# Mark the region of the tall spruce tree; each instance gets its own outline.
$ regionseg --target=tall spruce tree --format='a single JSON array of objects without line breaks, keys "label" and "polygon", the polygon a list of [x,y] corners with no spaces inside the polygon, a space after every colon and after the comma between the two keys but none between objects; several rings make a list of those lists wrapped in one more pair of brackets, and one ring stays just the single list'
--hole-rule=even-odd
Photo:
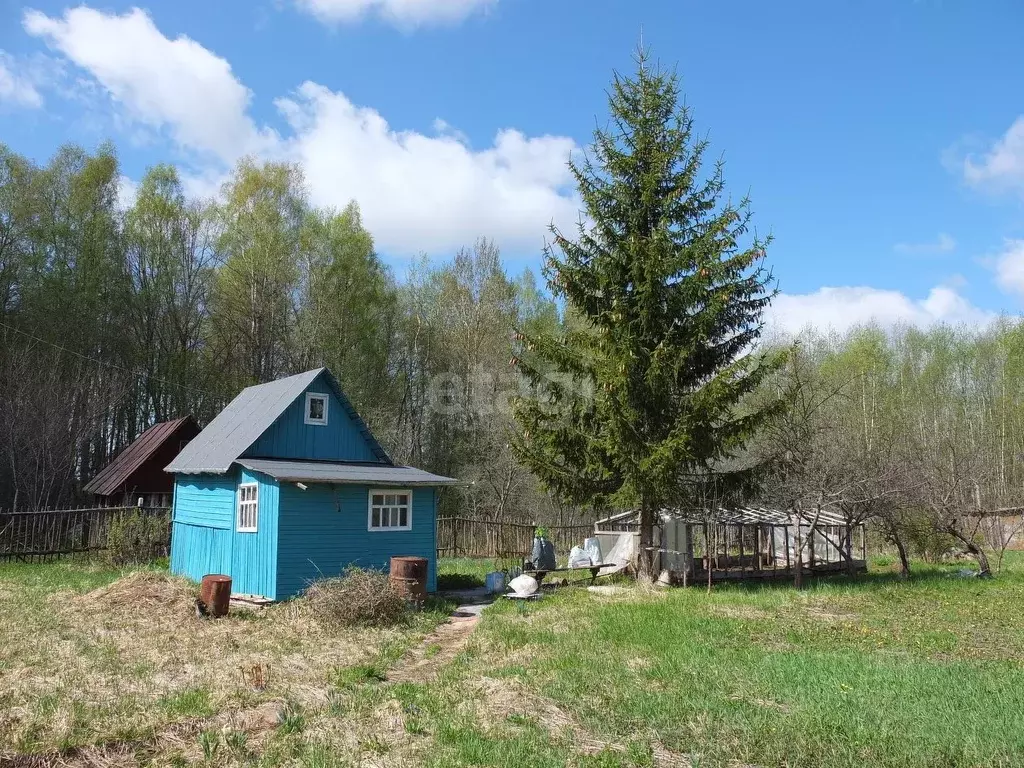
[{"label": "tall spruce tree", "polygon": [[574,241],[552,226],[553,241],[545,250],[545,274],[551,291],[564,301],[576,321],[560,334],[519,333],[523,351],[514,361],[533,386],[532,395],[516,400],[515,414],[522,431],[515,443],[519,456],[554,494],[574,503],[640,505],[640,576],[653,578],[651,550],[655,511],[666,505],[701,506],[713,484],[715,497],[748,489],[757,469],[732,461],[774,407],[751,408],[744,400],[780,361],[750,353],[762,329],[761,314],[773,296],[772,277],[763,267],[765,241],[749,234],[751,215],[746,197],[737,206],[725,199],[721,161],[706,173],[701,166],[708,142],[694,136],[691,112],[681,99],[677,75],[651,66],[647,52],[640,49],[634,77],[615,75],[609,97],[611,120],[607,129],[596,129],[591,153],[569,163],[587,214]]}]

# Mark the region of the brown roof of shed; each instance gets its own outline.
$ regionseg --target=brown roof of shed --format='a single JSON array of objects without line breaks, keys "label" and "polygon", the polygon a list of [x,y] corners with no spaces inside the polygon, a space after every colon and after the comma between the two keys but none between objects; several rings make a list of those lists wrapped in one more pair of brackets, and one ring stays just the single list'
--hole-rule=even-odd
[{"label": "brown roof of shed", "polygon": [[200,429],[191,415],[174,420],[155,424],[144,432],[105,467],[83,488],[84,492],[102,496],[114,494],[129,480],[132,475],[170,439],[176,436],[186,425],[191,427],[189,439],[197,435]]}]

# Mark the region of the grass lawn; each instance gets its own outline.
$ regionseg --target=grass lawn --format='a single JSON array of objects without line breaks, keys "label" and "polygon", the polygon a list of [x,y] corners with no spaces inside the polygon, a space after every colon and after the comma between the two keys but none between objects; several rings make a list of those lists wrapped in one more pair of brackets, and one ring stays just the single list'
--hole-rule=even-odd
[{"label": "grass lawn", "polygon": [[[188,614],[192,587],[152,571],[113,581],[119,574],[82,565],[0,566],[0,755],[29,752],[83,762],[91,755],[164,765],[451,766],[489,765],[511,768],[645,766],[1024,766],[1024,620],[1024,558],[1013,552],[999,578],[989,581],[955,578],[956,567],[920,567],[911,583],[898,583],[882,562],[867,576],[816,581],[799,593],[786,586],[717,586],[709,596],[701,589],[646,590],[626,585],[607,595],[572,587],[529,604],[502,601],[487,610],[477,630],[454,659],[424,636],[438,622],[438,613],[421,615],[412,626],[395,630],[327,632],[310,620],[299,600],[256,615],[202,623]],[[410,645],[447,660],[418,680],[397,674]],[[440,562],[439,575],[481,580],[491,561]],[[247,683],[244,671],[259,663],[268,668],[269,684],[261,691]],[[268,724],[258,718],[268,702],[278,702],[280,717]]]},{"label": "grass lawn", "polygon": [[[817,581],[801,593],[781,585],[717,586],[710,596],[700,589],[643,592],[634,588],[606,597],[577,589],[534,604],[502,603],[492,608],[477,637],[478,658],[467,663],[466,685],[485,677],[500,691],[532,703],[511,716],[485,742],[505,739],[531,764],[556,764],[559,753],[608,765],[658,763],[685,756],[696,765],[891,766],[1024,765],[1024,618],[1024,558],[1013,552],[999,578],[989,581],[952,577],[955,568],[920,567],[911,584],[898,583],[884,566],[870,576]],[[474,762],[457,739],[451,745],[454,762]],[[598,757],[586,754],[601,744],[613,745]]]},{"label": "grass lawn", "polygon": [[248,764],[258,759],[265,764],[343,765],[385,749],[398,723],[387,702],[363,696],[357,683],[382,677],[387,667],[449,614],[448,603],[415,615],[409,625],[391,629],[328,629],[317,624],[301,599],[256,612],[236,610],[222,620],[200,620],[193,615],[196,586],[157,567],[124,573],[85,563],[0,564],[0,764],[15,754],[32,754],[84,765],[159,764]]},{"label": "grass lawn", "polygon": [[438,574],[438,590],[466,589],[484,586],[486,574],[496,569],[496,561],[492,558],[477,558],[462,557],[458,558],[441,558],[438,562],[437,568]]}]

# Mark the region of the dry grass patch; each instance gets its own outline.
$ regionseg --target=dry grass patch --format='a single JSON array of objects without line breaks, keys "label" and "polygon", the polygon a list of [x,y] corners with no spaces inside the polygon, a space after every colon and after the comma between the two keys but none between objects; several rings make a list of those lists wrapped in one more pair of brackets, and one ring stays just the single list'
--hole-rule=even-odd
[{"label": "dry grass patch", "polygon": [[313,718],[302,736],[306,743],[329,744],[332,752],[338,757],[353,764],[368,765],[409,766],[422,765],[422,757],[418,755],[420,739],[409,732],[406,727],[407,715],[399,702],[392,698],[381,702],[374,701],[357,704],[340,716],[330,716],[326,711]]},{"label": "dry grass patch", "polygon": [[[570,745],[575,753],[590,756],[612,753],[623,756],[630,748],[624,743],[600,738],[581,725],[579,721],[554,702],[511,679],[484,677],[467,684],[471,698],[479,702],[478,720],[485,728],[502,728],[506,722],[532,722],[542,727],[555,739]],[[687,756],[668,750],[655,739],[651,741],[652,764],[661,768],[689,768],[692,764]]]},{"label": "dry grass patch", "polygon": [[533,720],[542,725],[553,735],[573,739],[584,732],[576,720],[552,701],[510,678],[499,678],[484,677],[466,683],[470,700],[477,701],[481,711],[477,719],[486,727],[512,720]]},{"label": "dry grass patch", "polygon": [[709,610],[712,614],[728,618],[755,621],[770,620],[774,617],[769,612],[747,605],[717,604],[719,605],[710,605]]},{"label": "dry grass patch", "polygon": [[434,679],[440,669],[450,663],[459,653],[465,649],[478,622],[478,616],[466,619],[454,619],[440,626],[423,640],[419,646],[410,650],[396,665],[393,671],[388,673],[388,680],[392,682],[424,682]]},{"label": "dry grass patch", "polygon": [[652,668],[653,664],[650,658],[644,657],[634,657],[626,659],[625,665],[631,670],[637,672],[644,672],[649,670]]},{"label": "dry grass patch", "polygon": [[807,606],[802,613],[812,619],[828,623],[851,622],[857,620],[857,614],[844,612],[835,612],[819,606]]},{"label": "dry grass patch", "polygon": [[[99,744],[154,744],[183,741],[189,745],[164,744],[191,759],[198,749],[193,726],[187,735],[171,738],[175,724],[201,723],[202,727],[247,734],[249,748],[258,747],[269,727],[258,711],[269,702],[285,702],[316,714],[330,705],[329,680],[338,670],[376,658],[387,648],[394,655],[432,626],[436,618],[421,613],[409,625],[393,629],[333,628],[318,620],[304,599],[276,605],[259,611],[233,610],[229,617],[213,620],[195,617],[196,585],[162,572],[133,572],[105,586],[82,593],[13,589],[0,615],[0,753],[66,753]],[[124,748],[109,747],[112,757]]]}]

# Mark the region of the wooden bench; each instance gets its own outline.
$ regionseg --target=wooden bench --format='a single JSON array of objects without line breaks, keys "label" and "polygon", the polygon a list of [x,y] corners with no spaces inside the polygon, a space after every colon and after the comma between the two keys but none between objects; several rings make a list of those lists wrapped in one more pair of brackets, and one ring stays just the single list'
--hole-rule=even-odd
[{"label": "wooden bench", "polygon": [[604,563],[599,565],[575,567],[565,567],[542,570],[538,569],[524,569],[523,574],[533,576],[537,581],[539,585],[548,573],[567,572],[589,571],[591,575],[590,583],[593,584],[602,569],[618,567],[616,563]]}]

